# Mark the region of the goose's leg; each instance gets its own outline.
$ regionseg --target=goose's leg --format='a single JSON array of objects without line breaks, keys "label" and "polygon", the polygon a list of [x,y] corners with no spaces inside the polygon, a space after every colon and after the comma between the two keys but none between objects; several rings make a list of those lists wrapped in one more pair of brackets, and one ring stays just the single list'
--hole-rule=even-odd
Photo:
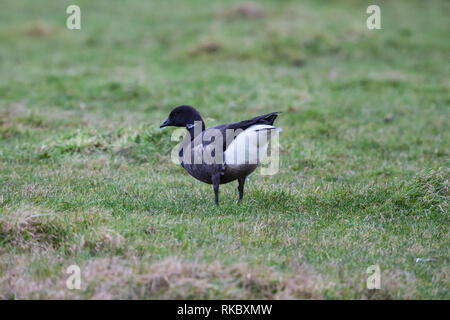
[{"label": "goose's leg", "polygon": [[220,175],[221,174],[216,174],[212,176],[212,182],[214,190],[215,196],[215,202],[218,207],[219,204],[219,199],[218,197],[219,193]]},{"label": "goose's leg", "polygon": [[238,187],[239,195],[239,200],[240,202],[243,198],[244,191],[245,177],[243,178],[238,178],[238,183],[239,183]]}]

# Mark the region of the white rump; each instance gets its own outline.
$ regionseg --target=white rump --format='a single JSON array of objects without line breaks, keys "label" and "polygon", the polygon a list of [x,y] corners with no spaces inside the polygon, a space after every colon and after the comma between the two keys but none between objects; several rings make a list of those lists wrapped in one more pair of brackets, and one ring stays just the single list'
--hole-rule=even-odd
[{"label": "white rump", "polygon": [[259,125],[254,125],[241,132],[229,145],[224,154],[226,164],[230,165],[259,164],[266,156],[268,145],[272,135],[281,132],[281,129],[270,125],[258,124]]}]

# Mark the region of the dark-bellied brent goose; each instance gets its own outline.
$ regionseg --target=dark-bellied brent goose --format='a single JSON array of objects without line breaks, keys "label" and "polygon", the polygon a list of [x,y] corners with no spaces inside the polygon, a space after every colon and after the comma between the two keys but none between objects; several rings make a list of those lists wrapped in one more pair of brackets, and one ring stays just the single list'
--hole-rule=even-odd
[{"label": "dark-bellied brent goose", "polygon": [[272,130],[282,131],[272,125],[279,112],[274,112],[239,122],[222,124],[206,129],[204,121],[197,110],[191,106],[183,105],[173,109],[168,118],[161,124],[160,128],[169,126],[186,127],[188,132],[181,143],[178,157],[183,168],[192,176],[198,180],[213,185],[216,205],[218,205],[219,184],[224,184],[238,179],[239,201],[243,198],[245,179],[255,170],[266,154]]}]

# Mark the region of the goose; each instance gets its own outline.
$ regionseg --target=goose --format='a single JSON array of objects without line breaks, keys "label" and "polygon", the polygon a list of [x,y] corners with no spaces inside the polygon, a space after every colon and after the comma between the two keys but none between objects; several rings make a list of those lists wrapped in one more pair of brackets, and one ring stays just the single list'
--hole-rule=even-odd
[{"label": "goose", "polygon": [[243,199],[245,180],[265,157],[272,130],[281,131],[281,129],[272,125],[280,112],[273,112],[239,122],[222,124],[206,129],[205,123],[197,110],[189,105],[182,105],[173,109],[166,120],[161,124],[160,128],[171,126],[178,127],[183,127],[187,128],[187,133],[180,145],[178,156],[182,167],[197,180],[213,185],[216,205],[219,205],[219,185],[238,180],[239,201]]}]

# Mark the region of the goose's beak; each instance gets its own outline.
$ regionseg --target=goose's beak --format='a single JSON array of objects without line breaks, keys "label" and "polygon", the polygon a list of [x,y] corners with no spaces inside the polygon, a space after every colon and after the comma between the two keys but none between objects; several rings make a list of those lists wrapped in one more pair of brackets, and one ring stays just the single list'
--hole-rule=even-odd
[{"label": "goose's beak", "polygon": [[169,119],[166,119],[160,126],[160,128],[162,128],[170,125]]}]

